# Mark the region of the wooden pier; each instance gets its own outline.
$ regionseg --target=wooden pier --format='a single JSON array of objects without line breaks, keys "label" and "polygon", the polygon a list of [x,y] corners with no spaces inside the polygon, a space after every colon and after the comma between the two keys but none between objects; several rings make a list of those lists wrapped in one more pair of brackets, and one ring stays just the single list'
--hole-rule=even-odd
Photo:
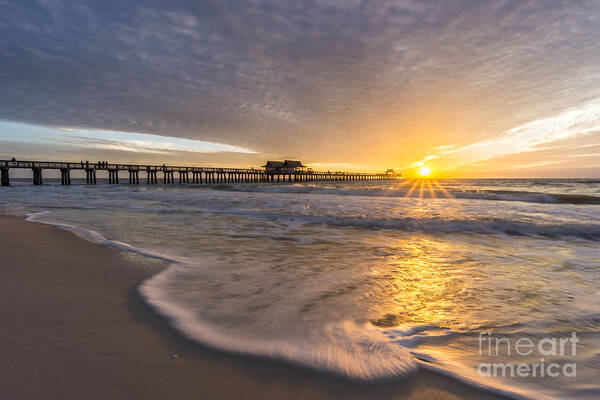
[{"label": "wooden pier", "polygon": [[61,175],[61,185],[71,185],[71,171],[85,171],[86,183],[92,185],[97,184],[97,177],[99,172],[106,172],[109,184],[119,184],[120,172],[128,172],[128,184],[140,184],[140,174],[145,175],[146,184],[158,184],[160,180],[164,184],[174,184],[177,178],[179,184],[262,183],[291,182],[337,181],[358,181],[391,180],[399,179],[401,175],[390,170],[384,173],[367,173],[316,171],[308,169],[281,171],[274,171],[267,169],[256,169],[201,167],[161,165],[147,165],[98,162],[94,163],[86,162],[32,161],[0,160],[0,174],[2,186],[10,186],[9,170],[14,169],[30,169],[33,173],[33,185],[43,185],[43,170],[59,170]]}]

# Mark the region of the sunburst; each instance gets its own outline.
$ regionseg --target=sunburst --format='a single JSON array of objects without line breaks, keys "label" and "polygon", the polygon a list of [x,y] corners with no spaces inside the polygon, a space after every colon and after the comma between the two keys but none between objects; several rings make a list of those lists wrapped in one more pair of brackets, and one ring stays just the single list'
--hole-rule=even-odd
[{"label": "sunburst", "polygon": [[413,193],[416,193],[415,197],[417,196],[421,199],[424,197],[434,198],[446,197],[444,198],[455,199],[442,185],[436,178],[432,178],[433,170],[427,166],[422,166],[417,172],[419,176],[418,178],[405,180],[398,187],[407,185],[411,185],[406,194],[406,197],[413,197]]}]

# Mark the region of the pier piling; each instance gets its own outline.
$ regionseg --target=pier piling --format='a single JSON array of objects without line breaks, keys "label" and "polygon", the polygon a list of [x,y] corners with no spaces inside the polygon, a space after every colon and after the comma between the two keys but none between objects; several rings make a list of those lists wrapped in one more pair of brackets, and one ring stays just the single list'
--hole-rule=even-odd
[{"label": "pier piling", "polygon": [[119,178],[118,174],[119,170],[117,169],[110,169],[108,170],[109,174],[109,184],[119,184]]},{"label": "pier piling", "polygon": [[94,169],[89,168],[87,169],[86,170],[86,184],[95,184],[97,183],[96,176],[96,170]]},{"label": "pier piling", "polygon": [[129,184],[139,184],[139,170],[135,169],[130,169],[129,172]]},{"label": "pier piling", "polygon": [[64,185],[71,185],[70,169],[66,168],[62,168],[60,169],[61,173],[61,184]]},{"label": "pier piling", "polygon": [[32,167],[33,175],[33,184],[36,185],[42,185],[43,183],[42,173],[42,169],[38,167]]},{"label": "pier piling", "polygon": [[1,169],[0,167],[1,185],[2,186],[10,186],[9,172],[9,168],[2,167]]},{"label": "pier piling", "polygon": [[146,171],[147,175],[147,184],[157,184],[158,182],[157,174],[157,170],[148,168]]},{"label": "pier piling", "polygon": [[170,170],[164,170],[163,173],[163,183],[166,184],[173,184],[174,182],[174,171]]}]

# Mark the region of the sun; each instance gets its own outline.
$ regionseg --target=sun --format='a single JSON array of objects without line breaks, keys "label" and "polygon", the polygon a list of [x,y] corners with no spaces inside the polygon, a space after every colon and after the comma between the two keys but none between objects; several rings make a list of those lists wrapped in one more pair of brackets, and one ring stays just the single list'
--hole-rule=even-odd
[{"label": "sun", "polygon": [[425,166],[424,166],[420,168],[418,172],[420,176],[425,177],[430,176],[431,174],[431,170],[429,167]]}]

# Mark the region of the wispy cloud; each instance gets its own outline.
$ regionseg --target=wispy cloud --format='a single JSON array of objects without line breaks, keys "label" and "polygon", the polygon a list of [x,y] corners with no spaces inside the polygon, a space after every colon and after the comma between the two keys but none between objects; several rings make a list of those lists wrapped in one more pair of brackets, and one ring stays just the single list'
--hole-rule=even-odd
[{"label": "wispy cloud", "polygon": [[[407,168],[415,168],[424,164],[429,161],[447,158],[454,160],[448,168],[454,168],[503,156],[524,153],[541,150],[550,147],[555,143],[600,131],[600,98],[577,107],[561,112],[553,116],[532,121],[508,130],[503,133],[492,138],[461,146],[440,146],[431,154],[426,157],[407,166]],[[515,164],[513,168],[523,168],[523,165],[532,166],[550,165],[560,161],[548,160],[530,164]],[[575,146],[581,148],[586,146]]]},{"label": "wispy cloud", "polygon": [[7,141],[16,142],[24,140],[32,146],[45,146],[49,145],[56,146],[61,144],[80,151],[91,149],[167,155],[184,152],[189,153],[227,153],[256,154],[255,151],[241,147],[218,143],[196,140],[161,136],[148,134],[62,127],[55,128],[0,121],[0,141]]},{"label": "wispy cloud", "polygon": [[257,152],[244,148],[223,144],[210,142],[137,133],[132,133],[108,131],[90,130],[77,131],[69,128],[66,135],[53,138],[55,140],[61,142],[79,146],[83,148],[113,150],[131,152],[163,154],[174,154],[178,152],[207,153],[229,152],[237,153],[253,154]]}]

